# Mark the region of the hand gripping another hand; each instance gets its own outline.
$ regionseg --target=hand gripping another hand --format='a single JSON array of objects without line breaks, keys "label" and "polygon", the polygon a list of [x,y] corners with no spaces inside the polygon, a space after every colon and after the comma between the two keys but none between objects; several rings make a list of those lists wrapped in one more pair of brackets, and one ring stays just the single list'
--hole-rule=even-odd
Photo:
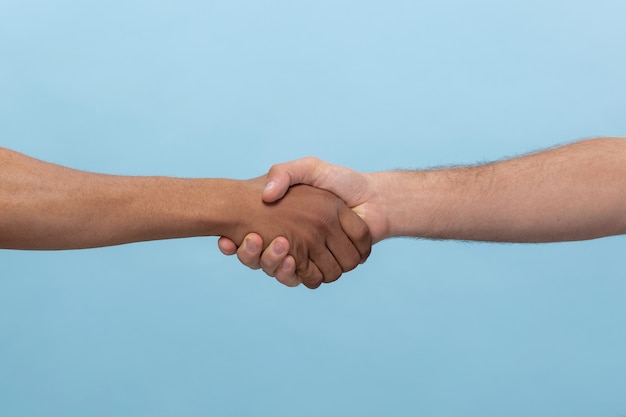
[{"label": "hand gripping another hand", "polygon": [[[241,194],[240,214],[231,232],[220,240],[220,248],[228,253],[228,247],[234,248],[238,246],[242,247],[240,259],[246,259],[244,252],[258,253],[265,248],[270,260],[270,253],[278,248],[290,256],[287,266],[292,275],[282,283],[293,286],[301,282],[309,288],[317,288],[320,284],[335,281],[344,272],[350,271],[368,258],[371,248],[371,237],[367,226],[359,216],[347,207],[343,201],[331,192],[305,185],[296,185],[284,191],[278,201],[264,203],[261,198],[262,191],[267,182],[267,177],[260,177],[252,180],[244,181],[245,187]],[[263,242],[269,242],[276,238],[271,247],[263,247]],[[261,263],[260,259],[258,264],[250,262],[250,267],[257,268]],[[256,233],[245,236],[243,235],[253,229]]]}]

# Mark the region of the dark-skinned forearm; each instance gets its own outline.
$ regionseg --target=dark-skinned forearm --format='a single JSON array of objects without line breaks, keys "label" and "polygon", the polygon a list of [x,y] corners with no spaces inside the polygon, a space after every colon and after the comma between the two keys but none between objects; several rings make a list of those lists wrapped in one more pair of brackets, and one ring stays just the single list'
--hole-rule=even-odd
[{"label": "dark-skinned forearm", "polygon": [[151,240],[197,236],[230,234],[240,215],[233,203],[237,201],[237,181],[224,179],[185,179],[162,177],[131,177],[97,174],[80,171],[37,160],[3,148],[0,152],[0,246],[4,248],[23,249],[66,249],[96,247]]}]

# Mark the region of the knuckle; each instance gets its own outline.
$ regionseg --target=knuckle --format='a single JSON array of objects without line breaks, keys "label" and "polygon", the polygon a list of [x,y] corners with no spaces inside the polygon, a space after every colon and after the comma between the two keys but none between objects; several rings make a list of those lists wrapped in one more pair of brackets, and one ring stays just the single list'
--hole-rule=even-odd
[{"label": "knuckle", "polygon": [[339,279],[342,274],[342,269],[338,267],[332,271],[327,275],[325,275],[324,279],[324,283],[330,283],[335,281]]},{"label": "knuckle", "polygon": [[303,279],[304,280],[309,278],[313,273],[313,272],[310,267],[308,258],[296,258],[297,262],[296,267],[296,271],[297,275],[302,277]]},{"label": "knuckle", "polygon": [[310,289],[316,289],[322,284],[322,280],[318,279],[314,280],[305,282],[304,279],[302,282],[305,286],[306,287]]},{"label": "knuckle", "polygon": [[261,265],[261,268],[263,272],[267,275],[271,277],[277,277],[277,275],[275,271],[276,270],[272,268],[267,266]]},{"label": "knuckle", "polygon": [[269,170],[270,174],[272,172],[276,172],[281,170],[284,164],[282,163],[276,163],[272,165],[271,166]]},{"label": "knuckle", "polygon": [[260,262],[260,266],[266,273],[269,271],[273,271],[277,268],[279,263],[277,260],[264,255],[264,256],[261,257]]},{"label": "knuckle", "polygon": [[318,157],[312,156],[309,156],[302,158],[303,162],[308,163],[306,164],[316,165],[320,163],[321,161]]},{"label": "knuckle", "polygon": [[294,274],[287,275],[285,274],[277,273],[275,279],[276,277],[277,281],[284,285],[289,287],[293,287],[298,286],[299,282],[297,278]]},{"label": "knuckle", "polygon": [[356,268],[359,264],[361,261],[361,255],[356,251],[352,251],[347,257],[343,259],[345,263],[342,265],[343,269],[343,272],[347,272],[352,270]]},{"label": "knuckle", "polygon": [[372,250],[372,247],[370,243],[366,248],[364,252],[361,257],[361,261],[360,262],[362,263],[366,261],[370,255]]},{"label": "knuckle", "polygon": [[307,268],[301,272],[297,270],[297,274],[300,278],[300,280],[304,286],[310,289],[316,289],[321,285],[324,280],[324,278],[321,273],[314,268],[312,264],[307,261]]},{"label": "knuckle", "polygon": [[362,221],[358,223],[358,224],[355,228],[354,232],[354,236],[356,240],[363,242],[369,242],[371,241],[371,237],[369,229],[365,222]]},{"label": "knuckle", "polygon": [[334,230],[338,227],[338,219],[335,213],[329,212],[319,212],[314,219],[315,229],[320,232]]},{"label": "knuckle", "polygon": [[250,257],[247,253],[243,252],[237,252],[237,257],[240,262],[244,265],[252,269],[256,270],[260,268],[261,267],[258,258]]}]

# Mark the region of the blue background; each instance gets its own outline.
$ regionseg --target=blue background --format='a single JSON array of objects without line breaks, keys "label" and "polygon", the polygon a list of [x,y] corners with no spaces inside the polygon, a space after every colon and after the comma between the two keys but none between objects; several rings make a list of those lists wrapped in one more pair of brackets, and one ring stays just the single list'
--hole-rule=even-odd
[{"label": "blue background", "polygon": [[[626,362],[624,236],[586,242],[539,245],[512,245],[394,239],[376,245],[367,264],[319,290],[291,289],[218,253],[215,238],[185,239],[70,252],[0,252],[0,415],[5,416],[322,416],[626,416]],[[470,163],[506,157],[586,137],[626,134],[626,71],[624,1],[264,1],[34,1],[0,0],[0,144],[48,161],[86,170],[119,174],[249,178],[263,173],[274,163],[310,155],[365,171]]]}]

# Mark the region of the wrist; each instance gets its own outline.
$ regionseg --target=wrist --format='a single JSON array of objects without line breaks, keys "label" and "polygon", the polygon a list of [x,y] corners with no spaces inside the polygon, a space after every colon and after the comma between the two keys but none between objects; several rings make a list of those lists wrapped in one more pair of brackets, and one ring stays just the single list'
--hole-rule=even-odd
[{"label": "wrist", "polygon": [[132,187],[123,187],[130,205],[119,214],[133,220],[133,228],[138,234],[136,240],[146,240],[203,236],[231,235],[242,215],[239,209],[241,204],[235,204],[239,199],[241,181],[224,179],[192,179],[161,177],[147,177],[131,179]]},{"label": "wrist", "polygon": [[379,212],[380,223],[385,226],[382,230],[382,238],[401,237],[441,238],[445,233],[446,221],[454,202],[448,200],[450,194],[448,189],[449,183],[442,171],[399,170],[397,171],[387,171],[371,174],[372,188],[375,192],[372,200],[376,202],[375,206],[379,207]]},{"label": "wrist", "polygon": [[405,210],[408,205],[406,200],[408,193],[407,189],[402,189],[404,181],[402,180],[403,173],[399,171],[382,171],[384,172],[364,173],[367,183],[367,188],[369,192],[367,199],[367,203],[355,208],[355,211],[365,220],[369,227],[373,242],[375,243],[391,237],[406,236],[405,231]]}]

